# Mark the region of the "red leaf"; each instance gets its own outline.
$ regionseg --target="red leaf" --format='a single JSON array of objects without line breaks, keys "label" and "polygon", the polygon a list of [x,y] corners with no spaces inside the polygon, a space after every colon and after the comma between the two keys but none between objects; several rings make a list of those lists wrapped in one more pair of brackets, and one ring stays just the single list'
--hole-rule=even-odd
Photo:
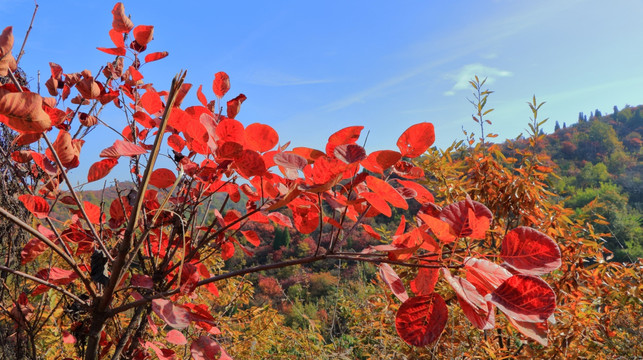
[{"label": "red leaf", "polygon": [[223,354],[225,353],[218,343],[207,336],[200,336],[197,340],[193,341],[190,347],[190,350],[193,360],[217,360],[224,359]]},{"label": "red leaf", "polygon": [[179,331],[174,329],[167,332],[166,339],[169,343],[176,345],[183,345],[187,344],[187,340],[183,334]]},{"label": "red leaf", "polygon": [[508,232],[502,241],[501,256],[511,267],[524,274],[531,275],[543,275],[557,269],[561,266],[561,253],[559,248],[555,241],[545,234],[528,227],[521,226]]},{"label": "red leaf", "polygon": [[223,243],[221,246],[221,254],[223,261],[227,260],[233,256],[235,251],[235,248],[233,243],[228,241],[228,242]]},{"label": "red leaf", "polygon": [[243,150],[240,155],[235,161],[237,168],[242,176],[249,178],[255,176],[259,176],[263,175],[266,171],[265,163],[263,159],[260,154],[253,150]]},{"label": "red leaf", "polygon": [[140,146],[126,141],[120,140],[116,140],[112,146],[103,150],[99,156],[102,157],[111,157],[116,158],[120,156],[134,156],[148,153],[146,149]]},{"label": "red leaf", "polygon": [[390,217],[392,214],[391,210],[385,200],[378,195],[374,193],[368,192],[363,192],[358,194],[363,198],[375,209],[385,216]]},{"label": "red leaf", "polygon": [[21,265],[24,265],[34,260],[48,248],[48,246],[38,238],[32,238],[24,247],[21,252]]},{"label": "red leaf", "polygon": [[486,330],[494,328],[495,324],[495,308],[489,303],[485,299],[477,290],[475,286],[465,279],[457,277],[453,277],[448,269],[443,268],[442,271],[446,279],[455,291],[462,309],[466,316],[477,329]]},{"label": "red leaf", "polygon": [[241,104],[248,98],[243,94],[241,94],[226,103],[227,107],[227,117],[233,119],[237,116],[240,110],[240,108]]},{"label": "red leaf", "polygon": [[383,171],[389,168],[397,163],[402,157],[400,153],[396,151],[388,150],[380,150],[369,154],[365,160],[361,162],[361,165],[368,170],[372,172],[383,174]]},{"label": "red leaf", "polygon": [[148,43],[153,39],[154,26],[146,25],[139,25],[134,28],[133,33],[136,42],[141,47],[145,48]]},{"label": "red leaf", "polygon": [[289,228],[293,228],[293,225],[291,219],[287,216],[281,213],[277,212],[271,212],[271,213],[267,215],[269,219],[273,220],[275,223]]},{"label": "red leaf", "polygon": [[103,52],[111,55],[120,56],[125,56],[126,54],[126,49],[124,48],[109,48],[97,47],[96,49]]},{"label": "red leaf", "polygon": [[248,148],[260,152],[264,152],[274,148],[278,144],[279,138],[277,132],[271,127],[267,125],[258,123],[249,124],[245,131],[246,144]]},{"label": "red leaf", "polygon": [[201,84],[197,90],[197,97],[198,99],[204,107],[208,105],[207,99],[203,93],[202,90],[202,86]]},{"label": "red leaf", "polygon": [[399,208],[404,209],[408,209],[408,204],[396,190],[387,182],[373,176],[368,175],[366,178],[366,183],[368,188],[388,202],[393,206]]},{"label": "red leaf", "polygon": [[485,295],[493,291],[512,275],[509,271],[499,265],[485,259],[467,258],[464,263],[464,265],[467,270],[466,279],[473,284],[482,295]]},{"label": "red leaf", "polygon": [[445,206],[440,213],[440,219],[448,223],[456,237],[470,237],[474,239],[484,239],[486,231],[489,229],[491,219],[493,218],[492,214],[488,208],[479,202],[473,201],[468,198],[467,199],[456,203]]},{"label": "red leaf", "polygon": [[229,76],[224,72],[218,72],[215,74],[215,78],[213,82],[213,91],[215,95],[219,98],[221,98],[229,91],[230,87],[230,83]]},{"label": "red leaf", "polygon": [[52,124],[50,117],[43,109],[43,100],[41,96],[35,93],[27,92],[12,92],[0,87],[0,122],[4,123],[11,128],[21,133],[40,133],[49,129]]},{"label": "red leaf", "polygon": [[147,88],[149,89],[141,96],[140,101],[141,106],[146,110],[148,114],[152,115],[157,113],[163,109],[163,103],[160,96],[157,92],[152,89]]},{"label": "red leaf", "polygon": [[527,275],[517,274],[504,281],[500,286],[491,293],[486,295],[485,299],[492,302],[508,316],[518,321],[535,322],[543,322],[553,314],[556,306],[556,295],[548,284],[543,280],[538,277]]},{"label": "red leaf", "polygon": [[292,149],[292,152],[303,157],[308,161],[311,163],[317,160],[319,157],[324,156],[324,153],[318,150],[310,148],[304,147],[297,147]]},{"label": "red leaf", "polygon": [[184,148],[186,143],[185,140],[178,135],[174,134],[171,134],[168,138],[167,142],[170,147],[178,153],[180,153],[183,149]]},{"label": "red leaf", "polygon": [[117,159],[112,158],[108,158],[97,162],[92,165],[89,170],[87,180],[88,178],[88,182],[92,182],[104,178],[112,169],[118,163]]},{"label": "red leaf", "polygon": [[379,266],[379,272],[381,277],[394,294],[399,300],[403,302],[408,301],[409,297],[404,285],[398,275],[390,265],[386,263],[381,263]]},{"label": "red leaf", "polygon": [[62,333],[62,337],[63,343],[69,344],[73,344],[76,343],[77,340],[76,339],[72,334],[68,332],[63,330]]},{"label": "red leaf", "polygon": [[235,142],[243,145],[245,142],[245,131],[243,125],[239,121],[232,119],[226,118],[220,122],[216,128],[215,133],[218,142]]},{"label": "red leaf", "polygon": [[448,315],[448,309],[445,302],[440,295],[436,293],[427,295],[412,297],[401,305],[396,315],[396,329],[401,338],[410,345],[420,347],[425,346],[436,341],[446,326]]},{"label": "red leaf", "polygon": [[365,150],[361,146],[354,144],[343,144],[335,147],[333,153],[336,158],[348,164],[359,162],[365,159],[366,155]]},{"label": "red leaf", "polygon": [[429,203],[434,203],[434,197],[424,186],[413,181],[404,180],[400,179],[396,179],[397,182],[404,187],[414,190],[417,194],[415,198],[420,204]]},{"label": "red leaf", "polygon": [[153,299],[152,302],[152,310],[162,319],[170,326],[177,329],[183,329],[189,326],[190,322],[189,312],[185,309],[174,304],[171,301],[163,299]]},{"label": "red leaf", "polygon": [[301,170],[308,164],[307,160],[303,157],[294,153],[285,152],[281,152],[274,155],[273,160],[277,166],[281,166],[287,169],[294,169]]},{"label": "red leaf", "polygon": [[112,11],[113,17],[112,27],[116,31],[122,33],[127,33],[133,28],[133,24],[131,20],[126,16],[123,4],[119,2],[114,7]]},{"label": "red leaf", "polygon": [[37,218],[42,219],[47,217],[50,210],[50,207],[46,200],[41,197],[35,196],[28,194],[24,194],[17,197],[31,213]]},{"label": "red leaf", "polygon": [[165,168],[161,168],[153,171],[150,180],[149,184],[158,188],[167,188],[173,185],[176,180],[176,176],[173,171]]},{"label": "red leaf", "polygon": [[313,232],[318,227],[319,223],[319,210],[315,204],[309,203],[302,204],[298,205],[292,205],[292,202],[290,206],[293,213],[293,218],[295,227],[300,233],[305,234],[309,234]]},{"label": "red leaf", "polygon": [[71,283],[74,279],[78,278],[77,273],[72,270],[67,270],[55,267],[52,267],[47,269],[43,269],[37,272],[35,276],[41,279],[46,280],[53,284],[58,285],[65,285]]},{"label": "red leaf", "polygon": [[[125,47],[123,34],[113,29],[112,28],[109,32],[109,34],[110,38],[114,44],[117,48],[123,48],[125,51]],[[54,73],[53,65],[52,67],[52,77],[56,78],[56,76]],[[59,73],[62,74],[62,70],[63,69],[58,66],[60,69]],[[49,63],[52,64],[54,63]]]},{"label": "red leaf", "polygon": [[259,237],[255,231],[251,230],[246,230],[248,231],[241,231],[244,236],[249,243],[256,247],[260,246],[261,241]]},{"label": "red leaf", "polygon": [[190,263],[185,263],[182,268],[180,282],[180,292],[183,294],[190,294],[196,289],[198,281],[200,280],[200,275],[195,265]]},{"label": "red leaf", "polygon": [[365,224],[361,224],[367,234],[368,234],[374,238],[379,240],[382,237],[369,225]]},{"label": "red leaf", "polygon": [[418,268],[418,272],[416,277],[409,284],[412,291],[417,295],[428,295],[432,293],[439,278],[439,269],[435,268],[425,268],[421,267],[423,268]]},{"label": "red leaf", "polygon": [[84,201],[83,203],[85,211],[89,219],[89,221],[93,224],[99,224],[100,222],[101,208],[98,206],[87,201]]},{"label": "red leaf", "polygon": [[397,145],[403,157],[415,158],[421,155],[432,145],[435,140],[434,128],[433,124],[426,122],[422,123],[416,124],[408,128],[400,137],[397,142]]},{"label": "red leaf", "polygon": [[326,152],[327,156],[332,157],[334,156],[334,150],[336,146],[346,144],[355,144],[359,137],[361,132],[364,127],[362,126],[350,126],[352,127],[347,127],[336,132],[329,137],[328,142],[326,146]]},{"label": "red leaf", "polygon": [[510,317],[507,317],[511,324],[521,333],[527,337],[532,339],[536,341],[540,344],[544,346],[548,346],[548,341],[547,336],[548,328],[547,321],[539,322],[530,322],[518,321]]},{"label": "red leaf", "polygon": [[164,58],[168,56],[170,54],[166,51],[162,51],[164,52],[154,52],[147,55],[146,55],[144,59],[146,63],[147,63],[159,60]]},{"label": "red leaf", "polygon": [[152,278],[146,275],[133,274],[130,280],[130,283],[132,286],[145,288],[150,289],[154,288],[153,287],[153,282]]},{"label": "red leaf", "polygon": [[417,216],[423,223],[427,225],[432,234],[439,240],[444,243],[449,243],[455,241],[456,237],[448,223],[437,218],[421,212],[417,212]]}]

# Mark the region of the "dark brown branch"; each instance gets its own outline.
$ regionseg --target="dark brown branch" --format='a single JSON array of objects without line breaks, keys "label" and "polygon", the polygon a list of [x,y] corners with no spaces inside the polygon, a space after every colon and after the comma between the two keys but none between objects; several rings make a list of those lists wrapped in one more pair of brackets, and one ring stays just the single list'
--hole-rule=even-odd
[{"label": "dark brown branch", "polygon": [[44,280],[17,270],[9,268],[5,266],[0,265],[0,271],[7,272],[30,280],[54,289],[71,298],[85,306],[89,305],[85,301],[80,299],[80,298],[61,287],[50,283]]}]

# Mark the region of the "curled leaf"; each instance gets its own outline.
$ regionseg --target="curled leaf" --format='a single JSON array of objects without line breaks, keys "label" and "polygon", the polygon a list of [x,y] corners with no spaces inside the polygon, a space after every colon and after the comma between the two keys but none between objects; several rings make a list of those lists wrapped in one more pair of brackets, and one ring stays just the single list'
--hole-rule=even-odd
[{"label": "curled leaf", "polygon": [[213,82],[213,91],[215,95],[219,98],[221,98],[229,91],[230,87],[230,83],[229,76],[224,72],[218,72],[215,74],[215,78]]},{"label": "curled leaf", "polygon": [[114,7],[112,11],[113,17],[112,28],[116,31],[122,33],[128,33],[134,26],[131,20],[126,16],[123,4],[119,2]]}]

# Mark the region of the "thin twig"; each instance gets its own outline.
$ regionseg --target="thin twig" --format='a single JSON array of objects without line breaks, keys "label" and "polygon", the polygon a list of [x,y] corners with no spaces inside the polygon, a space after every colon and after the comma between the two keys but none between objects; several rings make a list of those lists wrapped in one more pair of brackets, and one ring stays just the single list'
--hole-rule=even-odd
[{"label": "thin twig", "polygon": [[64,289],[59,286],[50,283],[44,280],[17,270],[13,269],[0,265],[0,270],[6,272],[12,273],[13,274],[30,280],[54,289],[86,306],[89,305],[85,301],[80,299],[80,298]]},{"label": "thin twig", "polygon": [[24,53],[24,48],[25,46],[31,30],[32,30],[33,26],[33,23],[39,6],[36,1],[34,10],[29,27],[26,33],[19,53],[17,58],[16,59],[16,63],[17,65],[20,61],[20,60]]}]

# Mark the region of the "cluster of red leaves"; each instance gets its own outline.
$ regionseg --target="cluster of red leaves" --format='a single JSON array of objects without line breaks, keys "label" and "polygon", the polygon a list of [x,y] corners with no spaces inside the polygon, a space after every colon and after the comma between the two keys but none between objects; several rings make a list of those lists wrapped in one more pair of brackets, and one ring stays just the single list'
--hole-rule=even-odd
[{"label": "cluster of red leaves", "polygon": [[[363,126],[349,126],[332,134],[323,150],[282,145],[274,128],[257,122],[246,126],[236,119],[247,96],[240,94],[226,103],[226,115],[214,111],[231,88],[227,73],[216,72],[211,89],[216,99],[209,102],[200,85],[195,94],[200,104],[184,108],[180,107],[192,85],[183,83],[175,97],[144,82],[139,57],[153,38],[153,26],[133,25],[120,2],[113,8],[113,24],[109,33],[115,47],[98,49],[117,58],[104,68],[105,82],[98,81],[89,71],[65,74],[59,65],[51,63],[51,76],[46,84],[50,94],[65,100],[74,88],[79,93],[71,102],[80,105],[113,103],[116,107],[130,107],[134,121],[123,129],[121,138],[99,153],[102,160],[95,162],[88,171],[88,182],[105,178],[121,158],[137,159],[155,147],[147,141],[152,135],[162,139],[159,128],[166,124],[167,144],[175,153],[177,169],[154,169],[150,183],[160,190],[181,184],[175,192],[168,192],[166,201],[181,210],[167,211],[158,199],[160,191],[148,188],[142,195],[144,221],[135,226],[146,242],[139,255],[155,270],[143,273],[135,269],[108,283],[135,301],[144,301],[146,295],[167,291],[167,296],[150,300],[153,313],[174,331],[167,332],[166,342],[176,345],[189,343],[181,331],[193,325],[199,332],[191,338],[190,352],[195,359],[224,359],[228,356],[210,336],[220,333],[207,305],[193,302],[198,286],[204,286],[213,297],[219,293],[203,260],[216,251],[224,261],[233,257],[238,248],[250,257],[262,241],[256,232],[241,227],[250,222],[265,224],[271,223],[295,229],[303,235],[323,230],[319,224],[331,224],[336,235],[321,252],[333,256],[340,232],[349,233],[362,219],[379,215],[392,216],[392,208],[407,210],[409,198],[423,204],[414,226],[407,226],[404,216],[390,244],[372,246],[353,258],[383,254],[380,275],[403,304],[396,315],[397,332],[408,343],[420,347],[437,340],[447,323],[447,307],[443,297],[433,291],[441,273],[452,287],[467,318],[479,329],[489,329],[495,326],[495,307],[499,308],[523,334],[546,344],[547,319],[551,321],[556,299],[548,285],[538,277],[560,266],[560,251],[551,238],[531,228],[517,228],[505,235],[500,256],[506,263],[499,265],[484,259],[455,257],[461,241],[484,239],[493,215],[484,205],[469,199],[440,208],[433,204],[433,195],[417,181],[424,178],[424,171],[410,161],[426,152],[435,140],[433,124],[426,122],[412,125],[396,141],[398,150],[380,150],[369,153],[358,143]],[[76,117],[81,127],[98,126],[98,116],[55,108],[56,102],[12,85],[0,86],[0,120],[20,133],[19,144],[29,144],[56,126],[58,137],[47,152],[19,151],[12,154],[14,162],[31,165],[31,174],[45,184],[37,193],[20,195],[19,199],[36,219],[48,219],[51,211],[50,199],[60,200],[74,216],[60,234],[42,224],[37,229],[41,236],[30,240],[21,253],[23,264],[33,261],[50,246],[42,241],[65,243],[79,259],[92,253],[92,268],[98,245],[109,246],[116,252],[132,216],[134,199],[122,196],[111,202],[107,215],[96,205],[60,195],[58,184],[67,170],[77,167],[83,140],[72,137],[69,131]],[[215,210],[211,226],[195,226],[195,232],[186,232],[174,214],[196,209],[206,197],[223,192],[232,202],[239,202],[243,193],[248,199],[245,214],[237,210]],[[40,270],[35,276],[53,286],[63,287],[87,277],[95,281],[95,271],[83,265],[72,271],[56,267]],[[420,265],[417,275],[408,285],[415,296],[409,297],[402,280],[386,262]],[[143,347],[165,360],[177,356],[170,347],[156,341],[145,341]],[[3,57],[10,52],[13,39],[8,27],[0,38]],[[167,51],[145,55],[144,64],[164,58]],[[280,290],[267,279],[259,286],[273,295]],[[123,57],[130,51],[134,56],[133,64],[125,68]],[[382,236],[365,223],[362,228],[374,238]],[[106,349],[118,342],[117,337],[101,340]],[[41,283],[30,293],[31,297],[48,289]],[[180,182],[176,172],[186,175],[191,181]],[[465,274],[452,274],[450,268],[461,269]],[[163,230],[161,226],[177,226],[170,232]],[[155,330],[156,324],[148,317],[149,326]],[[275,211],[287,207],[289,215]],[[332,214],[324,214],[324,208],[332,208]],[[127,48],[124,39],[134,38]]]}]

